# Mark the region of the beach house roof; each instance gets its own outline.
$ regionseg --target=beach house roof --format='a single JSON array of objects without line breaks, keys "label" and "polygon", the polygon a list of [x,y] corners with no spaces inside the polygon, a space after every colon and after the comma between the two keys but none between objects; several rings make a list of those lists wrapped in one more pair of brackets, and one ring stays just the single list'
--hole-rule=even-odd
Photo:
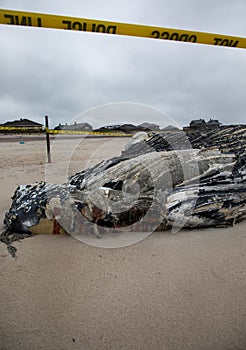
[{"label": "beach house roof", "polygon": [[28,127],[42,127],[42,124],[36,122],[25,118],[20,118],[19,120],[9,121],[5,122],[7,123],[2,124],[2,126],[11,127],[21,127],[19,128]]}]

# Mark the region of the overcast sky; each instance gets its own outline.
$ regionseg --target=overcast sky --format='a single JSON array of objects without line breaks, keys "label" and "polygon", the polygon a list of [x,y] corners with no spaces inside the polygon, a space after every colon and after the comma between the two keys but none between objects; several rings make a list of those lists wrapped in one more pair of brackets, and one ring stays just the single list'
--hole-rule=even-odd
[{"label": "overcast sky", "polygon": [[[71,122],[75,120],[89,122],[95,127],[122,122],[140,123],[148,121],[156,123],[163,127],[171,123],[182,126],[187,125],[191,119],[212,117],[224,123],[245,123],[246,99],[246,50],[131,37],[57,30],[6,26],[0,25],[0,41],[1,48],[0,63],[0,123],[24,117],[41,122],[46,114],[50,117],[52,128],[59,123]],[[209,32],[246,37],[246,0],[134,0],[115,1],[111,0],[66,1],[60,0],[10,1],[0,0],[0,8],[106,20]]]}]

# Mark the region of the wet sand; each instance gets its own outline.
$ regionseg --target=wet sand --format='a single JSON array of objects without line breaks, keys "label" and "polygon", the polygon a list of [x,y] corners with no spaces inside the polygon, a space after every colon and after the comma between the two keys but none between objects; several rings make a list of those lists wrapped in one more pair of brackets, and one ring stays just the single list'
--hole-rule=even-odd
[{"label": "wet sand", "polygon": [[[1,289],[0,308],[0,349],[80,349],[84,350],[129,349],[176,349],[246,349],[246,223],[244,222],[232,228],[224,229],[186,230],[175,234],[168,232],[157,232],[140,242],[124,248],[112,249],[99,248],[87,245],[67,235],[40,235],[15,243],[17,249],[17,257],[13,259],[8,253],[4,245],[0,243],[0,262],[1,266],[0,281]],[[24,183],[30,183],[48,178],[61,182],[66,176],[114,155],[118,155],[128,139],[107,139],[82,139],[73,143],[69,140],[57,140],[53,146],[52,155],[52,166],[46,166],[45,140],[36,141],[28,140],[23,143],[6,141],[0,144],[1,186],[0,218],[1,222],[11,202],[11,197],[17,185]],[[57,159],[61,160],[66,170],[62,175],[59,166],[54,166]]]}]

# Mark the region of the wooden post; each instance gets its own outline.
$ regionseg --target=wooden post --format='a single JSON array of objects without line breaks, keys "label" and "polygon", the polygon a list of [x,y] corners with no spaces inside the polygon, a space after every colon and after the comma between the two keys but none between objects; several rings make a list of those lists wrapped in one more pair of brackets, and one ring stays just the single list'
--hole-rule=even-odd
[{"label": "wooden post", "polygon": [[51,163],[51,159],[50,146],[50,141],[49,134],[47,130],[48,128],[49,130],[49,127],[48,116],[45,116],[45,125],[46,137],[47,153],[47,157],[48,163]]}]

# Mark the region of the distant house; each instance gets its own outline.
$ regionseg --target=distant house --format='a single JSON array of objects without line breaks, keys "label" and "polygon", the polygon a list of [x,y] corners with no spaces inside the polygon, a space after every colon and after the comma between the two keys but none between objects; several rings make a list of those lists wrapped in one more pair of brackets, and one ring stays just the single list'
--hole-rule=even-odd
[{"label": "distant house", "polygon": [[217,120],[210,119],[206,124],[206,128],[209,129],[216,129],[220,127],[221,123]]},{"label": "distant house", "polygon": [[174,126],[170,125],[168,125],[168,126],[162,129],[162,131],[179,131],[180,129]]},{"label": "distant house", "polygon": [[220,128],[222,124],[218,120],[212,119],[210,117],[210,120],[206,122],[204,119],[200,119],[194,120],[191,121],[189,127],[185,127],[182,129],[186,132],[196,132],[209,131]]},{"label": "distant house", "polygon": [[190,123],[190,129],[194,129],[205,130],[206,128],[206,123],[204,119],[199,119],[197,120],[192,120]]},{"label": "distant house", "polygon": [[159,125],[152,123],[145,122],[137,126],[140,128],[146,129],[148,130],[159,131],[160,129]]},{"label": "distant house", "polygon": [[141,131],[150,131],[150,129],[141,126],[137,126],[132,124],[121,124],[117,125],[113,125],[103,126],[93,131],[100,132],[119,132],[129,134],[135,133]]},{"label": "distant house", "polygon": [[117,132],[127,133],[132,132],[133,128],[135,130],[136,128],[137,127],[131,124],[126,124],[120,125],[120,124],[118,125],[109,125],[103,126],[99,128],[94,130],[96,132],[101,132],[105,133],[110,132]]},{"label": "distant house", "polygon": [[87,131],[92,131],[93,128],[92,127],[89,123],[85,122],[86,123],[80,123],[74,122],[74,124],[72,124],[68,125],[67,123],[64,125],[60,124],[53,129],[58,130],[70,130]]},{"label": "distant house", "polygon": [[18,129],[20,129],[20,131],[33,132],[42,132],[43,130],[43,125],[34,121],[24,118],[20,118],[19,120],[9,121],[5,123],[0,125],[2,127],[6,128],[6,130],[2,129],[1,131],[5,132],[12,131],[18,132]]}]

